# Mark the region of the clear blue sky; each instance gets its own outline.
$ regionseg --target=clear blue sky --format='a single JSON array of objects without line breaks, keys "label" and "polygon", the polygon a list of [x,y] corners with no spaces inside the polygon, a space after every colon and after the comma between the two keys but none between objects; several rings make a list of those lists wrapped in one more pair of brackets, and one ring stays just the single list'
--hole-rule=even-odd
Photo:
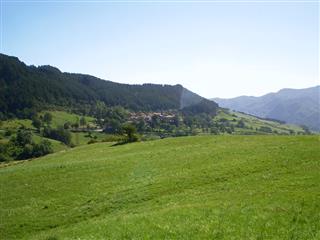
[{"label": "clear blue sky", "polygon": [[302,88],[319,84],[319,3],[313,2],[252,3],[240,2],[219,3],[207,2],[187,2],[159,3],[123,2],[119,3],[98,1],[92,2],[26,1],[2,0],[2,41],[1,52],[18,57],[28,65],[53,65],[67,72],[87,73],[101,78],[124,83],[147,83],[180,84],[205,97],[232,97],[240,95],[259,95],[284,88]]}]

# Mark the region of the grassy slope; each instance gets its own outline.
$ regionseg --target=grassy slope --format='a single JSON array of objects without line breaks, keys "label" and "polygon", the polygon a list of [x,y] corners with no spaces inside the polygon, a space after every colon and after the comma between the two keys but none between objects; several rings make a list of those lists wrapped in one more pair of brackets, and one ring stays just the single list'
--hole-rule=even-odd
[{"label": "grassy slope", "polygon": [[39,159],[0,169],[1,231],[3,239],[142,239],[176,239],[320,239],[320,174],[320,144],[318,136],[203,136],[165,139],[154,141],[130,144],[114,147],[104,143],[85,146],[53,154]]},{"label": "grassy slope", "polygon": [[42,139],[43,140],[47,140],[52,143],[52,148],[53,152],[57,152],[59,151],[68,149],[68,146],[67,146],[61,142],[56,140],[47,138],[34,134],[33,135],[33,141],[36,143],[40,143]]},{"label": "grassy slope", "polygon": [[[72,123],[79,122],[81,116],[76,114],[64,112],[62,111],[50,111],[53,117],[52,121],[52,125],[53,127],[62,126],[64,125],[64,123],[68,122]],[[85,116],[86,122],[91,124],[93,123],[95,119],[93,117]]]},{"label": "grassy slope", "polygon": [[[11,136],[3,137],[5,130],[10,129],[14,132],[18,131],[16,130],[23,125],[26,128],[32,130],[33,134],[33,137],[36,142],[40,142],[41,138],[39,134],[36,130],[32,125],[32,121],[27,119],[17,119],[11,120],[3,121],[0,127],[0,143],[3,142],[3,143],[8,142]],[[71,113],[60,111],[49,111],[52,115],[52,121],[51,125],[54,129],[59,126],[63,126],[67,122],[73,123],[78,122],[81,116]],[[87,135],[87,133],[81,132],[75,132],[77,133],[72,132],[72,142],[76,145],[82,145],[87,144],[90,139]],[[67,147],[62,143],[58,141],[50,139],[48,139],[52,144],[54,152],[66,149]],[[97,137],[97,140],[102,140],[107,136],[102,133],[95,132],[91,135]],[[95,126],[94,121],[95,119],[91,117],[85,116],[86,122],[92,126]]]},{"label": "grassy slope", "polygon": [[[270,127],[274,132],[274,130],[278,132],[280,134],[289,134],[290,130],[295,132],[296,135],[299,132],[304,132],[304,130],[300,127],[296,125],[286,124],[281,124],[275,121],[263,120],[253,116],[241,113],[234,111],[230,111],[230,113],[227,113],[221,110],[220,110],[215,118],[217,120],[223,118],[227,119],[227,120],[231,121],[235,119],[237,121],[242,120],[245,124],[248,127],[252,127],[253,129],[244,128],[239,128],[235,127],[235,134],[265,134],[267,133],[257,131],[256,128],[258,129],[263,126],[268,127]],[[235,125],[238,122],[234,122]]]},{"label": "grassy slope", "polygon": [[2,121],[2,124],[0,126],[1,129],[17,129],[22,126],[26,127],[26,128],[34,130],[35,129],[32,125],[32,121],[28,119],[16,119],[12,120]]},{"label": "grassy slope", "polygon": [[[303,132],[303,129],[299,127],[294,125],[280,124],[276,122],[268,121],[259,119],[255,117],[240,113],[236,112],[226,113],[223,111],[221,109],[215,119],[216,120],[223,118],[225,118],[230,121],[235,125],[239,120],[243,120],[247,127],[253,127],[254,129],[243,128],[239,128],[235,127],[235,134],[267,134],[262,132],[257,131],[256,128],[260,128],[262,126],[269,126],[272,130],[276,130],[279,134],[284,133],[289,134],[289,131],[292,130],[296,132]],[[0,127],[0,143],[9,141],[11,136],[7,137],[3,136],[5,130],[10,129],[14,132],[22,125],[28,129],[32,130],[35,138],[40,137],[32,125],[32,121],[27,119],[16,119],[14,120],[3,121]],[[52,121],[51,126],[55,128],[59,126],[63,126],[67,122],[73,123],[78,122],[81,117],[82,116],[71,113],[60,111],[50,111],[53,117]],[[83,145],[87,144],[90,139],[87,133],[83,132],[72,132],[72,141],[74,145]],[[98,132],[93,132],[91,136],[96,136],[96,140],[100,141],[108,137],[106,134]],[[86,122],[92,126],[96,126],[95,122],[94,124],[95,119],[91,117],[85,116]],[[53,145],[55,151],[63,149],[63,146],[60,146],[57,141],[52,141]],[[234,118],[237,121],[232,122]]]}]

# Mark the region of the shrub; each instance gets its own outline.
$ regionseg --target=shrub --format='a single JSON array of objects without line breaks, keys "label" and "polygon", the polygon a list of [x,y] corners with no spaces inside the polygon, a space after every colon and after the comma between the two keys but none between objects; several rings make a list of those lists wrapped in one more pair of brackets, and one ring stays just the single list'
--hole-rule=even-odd
[{"label": "shrub", "polygon": [[98,141],[94,139],[90,139],[87,144],[93,144],[98,142]]}]

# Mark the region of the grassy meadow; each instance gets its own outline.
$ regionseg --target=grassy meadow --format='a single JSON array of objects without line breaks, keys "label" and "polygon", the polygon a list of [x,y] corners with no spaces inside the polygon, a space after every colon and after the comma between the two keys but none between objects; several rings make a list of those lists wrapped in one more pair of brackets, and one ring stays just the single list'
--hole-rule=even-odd
[{"label": "grassy meadow", "polygon": [[[290,124],[282,124],[278,122],[259,118],[254,116],[234,111],[230,111],[226,112],[221,110],[219,110],[217,115],[214,119],[218,121],[222,119],[226,119],[232,123],[242,120],[245,126],[244,128],[240,128],[235,125],[234,124],[235,130],[234,134],[244,135],[265,134],[282,134],[286,135],[291,134],[297,134],[305,132],[301,127],[296,125]],[[267,127],[271,129],[273,133],[268,133],[258,130],[262,127]]]},{"label": "grassy meadow", "polygon": [[78,147],[14,165],[0,168],[0,212],[1,220],[0,227],[1,239],[33,239],[37,240],[84,239],[243,239],[320,239],[320,145],[319,136],[230,136],[202,136],[173,138],[115,146],[108,143],[100,143]]},{"label": "grassy meadow", "polygon": [[[65,149],[69,147],[59,141],[43,137],[35,128],[32,124],[32,121],[28,119],[13,119],[11,120],[1,121],[0,128],[0,143],[7,143],[13,135],[15,136],[18,129],[23,126],[25,128],[32,131],[32,135],[33,139],[36,143],[40,143],[41,139],[45,139],[51,142],[54,153]],[[63,126],[66,122],[72,123],[79,122],[80,117],[82,116],[62,111],[52,111],[48,112],[52,115],[52,121],[50,125],[51,127],[56,128],[59,126]],[[92,137],[98,141],[105,140],[108,136],[105,134],[98,132],[92,132],[91,137],[88,136],[88,133],[79,131],[80,132],[71,132],[72,138],[72,144],[76,146],[83,145],[87,144]],[[84,116],[87,123],[91,126],[96,126],[94,118],[88,116]],[[12,133],[7,137],[5,133],[9,131]],[[44,115],[45,112],[43,112],[39,115]]]}]

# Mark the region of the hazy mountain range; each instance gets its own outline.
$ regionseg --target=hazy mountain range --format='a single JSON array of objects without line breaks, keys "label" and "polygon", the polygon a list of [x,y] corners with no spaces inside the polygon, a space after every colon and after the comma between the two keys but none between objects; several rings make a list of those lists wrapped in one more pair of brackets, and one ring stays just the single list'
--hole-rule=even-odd
[{"label": "hazy mountain range", "polygon": [[265,118],[271,118],[276,119],[290,123],[301,125],[305,125],[311,129],[316,131],[320,131],[320,86],[313,87],[302,89],[292,89],[286,88],[274,93],[270,93],[259,97],[247,96],[241,96],[234,98],[227,99],[219,98],[213,98],[214,101],[218,103],[221,107],[228,108]]}]

